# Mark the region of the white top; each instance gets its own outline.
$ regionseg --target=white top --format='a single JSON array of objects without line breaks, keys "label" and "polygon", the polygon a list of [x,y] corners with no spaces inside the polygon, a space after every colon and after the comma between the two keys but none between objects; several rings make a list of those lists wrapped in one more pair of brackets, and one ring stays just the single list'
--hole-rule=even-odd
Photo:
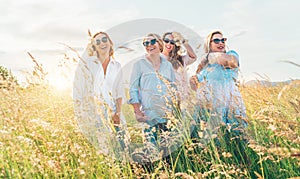
[{"label": "white top", "polygon": [[114,60],[110,60],[109,64],[108,64],[105,77],[104,72],[102,65],[99,65],[98,72],[97,70],[94,82],[94,88],[95,96],[100,100],[104,100],[108,105],[115,113],[116,109],[116,99],[121,98],[122,98],[123,94],[123,90],[121,82],[122,72],[120,63]]},{"label": "white top", "polygon": [[[196,59],[190,57],[187,54],[182,56],[183,64],[184,62],[183,66],[179,66],[179,68],[178,69],[174,69],[175,73],[175,77],[178,91],[181,99],[187,99],[187,98],[189,94],[189,90],[188,75],[187,70],[188,70],[187,66],[193,63]],[[166,57],[168,59],[163,53],[162,56]]]},{"label": "white top", "polygon": [[[89,56],[79,62],[76,72],[74,80],[73,89],[73,100],[74,102],[75,116],[78,121],[80,127],[82,125],[87,125],[86,123],[87,121],[93,125],[92,123],[97,123],[97,125],[103,125],[103,118],[109,120],[107,115],[108,111],[115,112],[116,108],[116,99],[123,97],[124,89],[122,86],[122,72],[120,63],[113,59],[111,59],[107,67],[106,74],[104,77],[104,71],[101,62],[94,56]],[[121,123],[126,124],[124,117],[121,117]],[[99,114],[99,109],[101,109],[102,114]],[[100,119],[100,121],[95,121],[95,119]]]}]

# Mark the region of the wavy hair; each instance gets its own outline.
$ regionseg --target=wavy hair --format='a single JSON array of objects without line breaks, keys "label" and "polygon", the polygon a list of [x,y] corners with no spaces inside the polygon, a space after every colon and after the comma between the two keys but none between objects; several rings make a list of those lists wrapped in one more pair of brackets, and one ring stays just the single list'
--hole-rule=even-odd
[{"label": "wavy hair", "polygon": [[[179,67],[184,65],[184,63],[181,55],[178,54],[179,49],[180,51],[180,46],[177,46],[175,43],[173,48],[172,51],[169,52],[170,61],[174,69],[178,69]],[[163,39],[168,35],[172,35],[172,32],[167,32],[163,34],[162,39]]]},{"label": "wavy hair", "polygon": [[111,39],[107,33],[102,31],[95,33],[92,37],[90,43],[89,42],[87,49],[88,47],[88,54],[89,56],[93,56],[96,53],[98,58],[99,55],[98,52],[96,52],[95,47],[93,44],[93,40],[96,39],[94,38],[100,34],[104,34],[108,39],[111,45],[110,47],[109,54],[110,57],[115,57],[113,56],[114,54],[113,43]]}]

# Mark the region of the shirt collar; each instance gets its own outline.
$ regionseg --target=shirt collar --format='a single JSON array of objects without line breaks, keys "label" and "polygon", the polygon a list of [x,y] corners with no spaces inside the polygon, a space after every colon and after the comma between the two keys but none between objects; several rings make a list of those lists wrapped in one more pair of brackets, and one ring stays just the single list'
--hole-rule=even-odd
[{"label": "shirt collar", "polygon": [[[96,56],[92,56],[92,60],[93,59],[95,63],[100,64],[100,63],[97,57]],[[108,62],[114,64],[118,62],[114,59],[115,58],[110,57],[110,62]]]},{"label": "shirt collar", "polygon": [[110,63],[111,63],[115,64],[116,62],[116,60],[114,58],[110,57]]}]

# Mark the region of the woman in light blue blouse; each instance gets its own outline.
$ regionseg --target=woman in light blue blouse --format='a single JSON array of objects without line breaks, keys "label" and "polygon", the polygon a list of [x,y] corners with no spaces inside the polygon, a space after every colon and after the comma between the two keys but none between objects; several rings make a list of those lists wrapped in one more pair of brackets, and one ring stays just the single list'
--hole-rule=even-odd
[{"label": "woman in light blue blouse", "polygon": [[197,103],[199,118],[202,119],[207,120],[208,126],[211,130],[215,130],[219,128],[221,124],[224,124],[232,130],[237,131],[247,126],[246,117],[246,111],[241,94],[240,93],[237,84],[239,61],[239,56],[235,51],[231,50],[226,52],[226,42],[227,38],[224,38],[221,31],[213,31],[208,36],[204,45],[205,54],[197,70],[197,74],[191,78],[191,87],[197,91],[198,105]]},{"label": "woman in light blue blouse", "polygon": [[[175,76],[174,71],[172,65],[168,60],[161,56],[161,52],[163,47],[163,43],[159,36],[155,34],[148,34],[143,40],[143,44],[147,53],[139,59],[134,65],[130,81],[130,98],[129,103],[132,104],[137,121],[146,123],[151,127],[146,129],[145,130],[145,134],[150,133],[154,127],[156,132],[168,130],[166,128],[166,121],[167,123],[166,114],[172,111],[172,102],[171,98],[174,97],[173,92],[176,90],[172,90],[174,86],[175,80]],[[155,132],[149,135],[147,139],[154,143],[157,139],[157,133]]]}]

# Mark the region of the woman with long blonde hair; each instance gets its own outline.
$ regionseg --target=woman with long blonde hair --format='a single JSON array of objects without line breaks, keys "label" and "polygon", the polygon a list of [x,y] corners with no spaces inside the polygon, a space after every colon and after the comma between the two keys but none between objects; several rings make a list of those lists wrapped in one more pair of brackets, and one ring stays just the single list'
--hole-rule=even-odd
[{"label": "woman with long blonde hair", "polygon": [[232,130],[238,130],[247,126],[245,105],[237,85],[239,62],[239,55],[233,50],[226,51],[227,46],[226,45],[227,38],[224,37],[222,32],[218,30],[211,32],[207,37],[204,46],[205,53],[199,65],[195,75],[190,79],[191,85],[196,92],[198,100],[196,117],[198,122],[201,120],[207,121],[209,127],[214,130],[222,124],[224,124]]}]

